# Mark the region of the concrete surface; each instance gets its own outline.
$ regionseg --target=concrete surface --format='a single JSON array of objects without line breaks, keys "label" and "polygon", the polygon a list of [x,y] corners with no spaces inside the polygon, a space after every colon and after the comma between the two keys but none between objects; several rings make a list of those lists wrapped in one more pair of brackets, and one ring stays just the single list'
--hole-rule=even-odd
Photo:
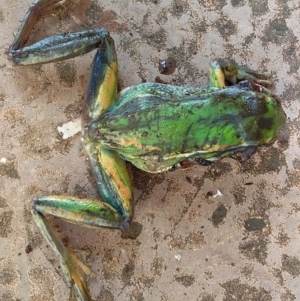
[{"label": "concrete surface", "polygon": [[[153,81],[157,75],[169,83],[191,86],[207,84],[207,70],[209,61],[217,57],[231,57],[240,63],[272,73],[276,91],[289,118],[277,141],[272,147],[260,149],[251,160],[241,166],[234,160],[226,159],[209,167],[195,167],[186,171],[149,175],[133,169],[136,197],[134,232],[128,237],[117,231],[84,229],[53,219],[65,242],[76,248],[89,251],[88,262],[96,274],[90,285],[94,300],[166,301],[191,300],[205,301],[236,300],[300,300],[300,212],[299,189],[300,182],[299,127],[299,73],[300,1],[270,0],[211,0],[195,1],[173,0],[115,1],[77,0],[60,19],[56,18],[44,20],[34,33],[34,39],[56,32],[104,26],[110,30],[118,48],[121,88],[147,81]],[[61,63],[30,67],[14,67],[7,61],[6,52],[31,0],[0,0],[0,66],[1,70],[0,95],[0,300],[14,301],[67,300],[69,291],[62,279],[58,263],[39,233],[29,214],[31,198],[37,195],[56,193],[95,197],[96,191],[80,146],[80,135],[62,141],[56,127],[79,116],[81,109],[93,54]],[[168,77],[158,73],[158,61],[172,56],[177,62],[177,71]],[[214,198],[218,188],[223,195]]]}]

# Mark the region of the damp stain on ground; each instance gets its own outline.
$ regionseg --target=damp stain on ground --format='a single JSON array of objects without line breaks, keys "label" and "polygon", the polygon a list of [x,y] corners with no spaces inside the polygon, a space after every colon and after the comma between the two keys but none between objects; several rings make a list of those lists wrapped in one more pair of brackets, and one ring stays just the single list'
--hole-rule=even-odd
[{"label": "damp stain on ground", "polygon": [[179,276],[179,275],[174,277],[175,281],[179,283],[185,287],[188,287],[194,284],[195,280],[195,277],[192,275],[183,275]]},{"label": "damp stain on ground", "polygon": [[233,279],[229,281],[221,284],[221,287],[223,287],[225,291],[225,295],[223,299],[223,301],[239,300],[248,301],[264,300],[265,301],[272,301],[272,297],[270,293],[263,288],[257,288],[243,283],[238,279]]}]

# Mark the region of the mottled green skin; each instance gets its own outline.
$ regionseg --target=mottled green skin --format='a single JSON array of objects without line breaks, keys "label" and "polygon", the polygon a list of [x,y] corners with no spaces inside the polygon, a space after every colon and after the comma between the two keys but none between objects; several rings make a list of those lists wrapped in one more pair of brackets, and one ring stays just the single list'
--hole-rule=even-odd
[{"label": "mottled green skin", "polygon": [[[279,101],[265,88],[255,84],[255,90],[259,88],[261,92],[254,91],[251,82],[245,81],[238,84],[221,89],[213,88],[204,89],[196,88],[187,88],[167,85],[148,83],[139,85],[131,88],[122,95],[115,106],[91,124],[89,134],[91,138],[107,148],[116,150],[123,158],[143,170],[150,172],[157,172],[166,170],[184,159],[197,157],[213,161],[245,151],[251,147],[269,144],[275,141],[279,130],[285,122],[286,116]],[[124,145],[124,140],[134,139],[135,143]]]}]

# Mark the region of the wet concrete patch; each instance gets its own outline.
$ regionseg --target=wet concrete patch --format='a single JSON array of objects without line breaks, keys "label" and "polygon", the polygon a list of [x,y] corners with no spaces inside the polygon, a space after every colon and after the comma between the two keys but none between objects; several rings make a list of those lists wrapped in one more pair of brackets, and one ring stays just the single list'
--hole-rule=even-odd
[{"label": "wet concrete patch", "polygon": [[243,283],[238,279],[234,279],[220,285],[225,289],[225,295],[223,299],[224,301],[237,300],[252,301],[261,300],[268,301],[272,301],[272,297],[270,293],[264,289],[262,288],[257,288]]}]

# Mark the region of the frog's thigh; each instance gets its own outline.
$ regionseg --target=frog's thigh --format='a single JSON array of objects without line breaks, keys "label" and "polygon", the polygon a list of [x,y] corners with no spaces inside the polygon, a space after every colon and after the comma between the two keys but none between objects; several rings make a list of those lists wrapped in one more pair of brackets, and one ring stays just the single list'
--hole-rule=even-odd
[{"label": "frog's thigh", "polygon": [[126,163],[116,151],[106,149],[94,143],[91,143],[84,146],[89,157],[90,163],[95,180],[96,179],[98,191],[102,198],[103,202],[115,209],[118,214],[122,217],[122,224],[118,227],[122,229],[128,227],[133,215],[133,191],[131,179],[127,169]]},{"label": "frog's thigh", "polygon": [[117,88],[118,65],[117,61],[117,57],[114,44],[114,40],[110,37],[106,37],[103,41],[98,50],[94,58],[92,70],[90,77],[87,91],[86,106],[86,112],[88,120],[93,120],[101,115],[111,107],[115,103]]}]

